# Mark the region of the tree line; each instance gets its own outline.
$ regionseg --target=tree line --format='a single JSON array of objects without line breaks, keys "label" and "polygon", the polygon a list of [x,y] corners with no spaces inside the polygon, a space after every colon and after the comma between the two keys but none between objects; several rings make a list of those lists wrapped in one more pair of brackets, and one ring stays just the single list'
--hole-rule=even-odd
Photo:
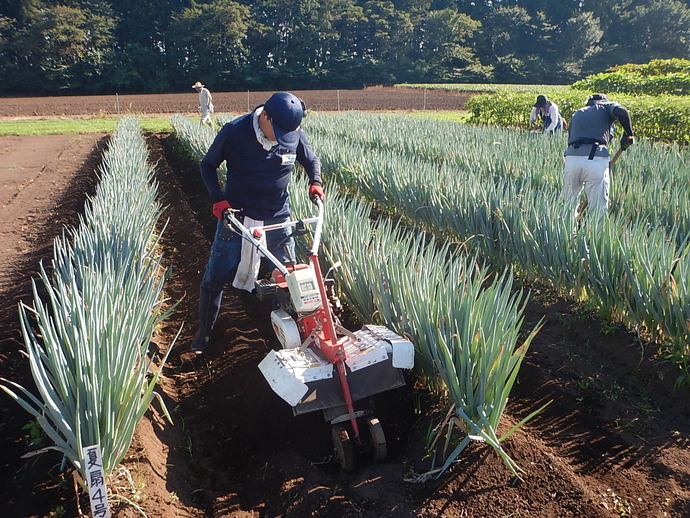
[{"label": "tree line", "polygon": [[647,62],[653,59],[690,58],[690,0],[182,0],[0,0],[0,94],[11,95],[146,93],[186,91],[198,79],[216,91],[288,89],[357,88],[373,84],[458,82],[566,84],[614,65]]}]

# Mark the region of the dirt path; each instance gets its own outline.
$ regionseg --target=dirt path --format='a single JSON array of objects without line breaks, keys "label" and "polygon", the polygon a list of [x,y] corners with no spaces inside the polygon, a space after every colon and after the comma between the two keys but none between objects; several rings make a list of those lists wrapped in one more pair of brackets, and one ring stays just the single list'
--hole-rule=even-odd
[{"label": "dirt path", "polygon": [[94,159],[98,160],[103,144],[93,147],[106,136],[97,134],[86,135],[31,137],[0,137],[0,219],[3,223],[0,229],[0,256],[3,266],[0,276],[0,290],[6,290],[16,285],[18,280],[14,278],[23,260],[35,261],[32,255],[36,249],[52,245],[52,240],[39,242],[38,238],[42,234],[47,222],[51,228],[56,219],[64,219],[70,215],[66,207],[70,203],[83,201],[83,191],[75,190],[70,183],[76,179],[75,172],[92,164]]},{"label": "dirt path", "polygon": [[[195,323],[196,291],[207,257],[214,222],[195,165],[175,157],[172,137],[149,135],[149,141],[169,222],[163,241],[164,257],[175,268],[166,289],[171,301],[182,300],[156,340],[162,347],[170,343],[181,324],[185,327],[166,367],[162,387],[176,425],[165,424],[156,411],[149,412],[137,431],[136,440],[126,461],[138,492],[121,494],[138,501],[149,517],[276,517],[280,516],[413,517],[550,517],[605,518],[628,516],[650,518],[690,516],[690,414],[687,393],[671,391],[673,373],[644,353],[631,334],[603,327],[561,301],[544,298],[529,305],[527,328],[546,315],[546,324],[531,347],[505,415],[505,430],[547,401],[554,401],[544,412],[506,442],[506,450],[527,472],[524,481],[516,484],[501,460],[485,446],[474,444],[443,479],[420,486],[403,482],[405,474],[425,468],[422,452],[431,414],[436,411],[431,398],[417,389],[417,404],[410,388],[420,381],[410,377],[407,387],[383,394],[377,401],[377,412],[384,424],[390,449],[390,460],[380,465],[361,458],[359,470],[344,474],[334,460],[328,427],[317,413],[294,417],[286,404],[271,392],[255,366],[268,350],[270,339],[266,308],[249,296],[229,292],[219,320],[215,347],[205,359],[194,359],[186,351]],[[37,153],[16,154],[9,162],[0,161],[0,180],[16,195],[3,191],[5,218],[15,230],[1,236],[0,260],[12,270],[3,272],[0,306],[2,312],[0,376],[26,376],[16,324],[16,299],[29,291],[25,281],[36,270],[37,258],[51,256],[50,244],[63,222],[72,221],[91,185],[102,139],[96,135],[77,152],[71,137],[41,147],[45,163],[55,164],[61,151],[65,167],[57,173],[37,175],[34,182],[23,181],[17,171],[41,169],[27,166]],[[60,455],[50,453],[25,462],[18,457],[27,450],[26,415],[6,398],[1,402],[0,430],[3,482],[0,491],[0,516],[47,516],[60,505],[73,517],[77,506],[69,483],[61,483],[56,468]],[[124,506],[114,514],[118,517],[142,516],[134,508]],[[72,155],[72,174],[65,160]],[[32,218],[50,223],[37,226]]]}]

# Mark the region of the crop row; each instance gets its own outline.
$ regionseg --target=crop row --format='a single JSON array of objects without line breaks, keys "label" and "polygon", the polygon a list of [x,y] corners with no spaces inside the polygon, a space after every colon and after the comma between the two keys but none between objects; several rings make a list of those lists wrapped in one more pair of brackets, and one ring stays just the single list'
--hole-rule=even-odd
[{"label": "crop row", "polygon": [[0,387],[34,417],[54,445],[47,448],[61,452],[75,467],[84,486],[93,484],[82,448],[100,445],[104,475],[108,477],[125,456],[130,446],[135,428],[154,398],[158,372],[149,347],[156,325],[168,315],[160,309],[164,279],[156,244],[155,228],[161,213],[152,167],[147,163],[148,152],[136,119],[127,117],[121,120],[103,158],[96,194],[88,199],[78,228],[66,229],[62,237],[55,239],[51,274],[41,265],[39,281],[33,280],[33,304],[20,306],[21,325],[37,396],[11,380],[2,380]]},{"label": "crop row", "polygon": [[690,302],[690,260],[687,180],[690,175],[689,151],[675,146],[644,144],[630,149],[619,162],[614,173],[612,197],[617,201],[606,218],[586,218],[578,224],[572,216],[572,208],[565,205],[560,194],[563,140],[521,131],[415,120],[402,117],[353,113],[338,115],[317,114],[308,120],[309,135],[322,160],[331,189],[338,188],[373,201],[380,209],[397,216],[444,241],[450,241],[479,256],[497,272],[511,266],[523,279],[548,285],[561,294],[586,303],[606,318],[621,322],[660,344],[662,354],[672,357],[681,369],[678,383],[688,382]]}]

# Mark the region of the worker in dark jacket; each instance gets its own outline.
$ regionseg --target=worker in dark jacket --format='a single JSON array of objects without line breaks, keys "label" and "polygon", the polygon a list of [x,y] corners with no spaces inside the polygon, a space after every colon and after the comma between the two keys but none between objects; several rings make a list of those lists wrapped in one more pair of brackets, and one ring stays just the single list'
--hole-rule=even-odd
[{"label": "worker in dark jacket", "polygon": [[620,144],[623,151],[633,145],[633,132],[628,111],[617,103],[609,101],[603,93],[590,96],[585,106],[574,113],[569,128],[568,146],[565,152],[565,159],[563,192],[567,201],[576,207],[579,196],[584,187],[590,209],[594,209],[597,213],[602,214],[609,208],[609,164],[610,156],[608,146],[612,137],[612,123],[618,120],[624,131]]},{"label": "worker in dark jacket", "polygon": [[[217,135],[200,164],[201,175],[213,202],[213,213],[219,220],[206,269],[200,286],[199,301],[199,327],[190,349],[200,354],[207,349],[219,310],[225,285],[235,279],[242,252],[243,238],[223,225],[223,212],[228,209],[242,210],[245,226],[259,226],[285,222],[291,217],[287,189],[296,161],[303,166],[310,180],[309,197],[325,197],[321,185],[321,161],[312,149],[300,125],[306,110],[302,100],[286,91],[273,94],[264,104],[224,125]],[[290,253],[281,246],[289,233],[288,229],[266,232],[267,247],[280,261],[287,262]],[[217,170],[224,160],[228,168],[224,192],[219,186]]]}]

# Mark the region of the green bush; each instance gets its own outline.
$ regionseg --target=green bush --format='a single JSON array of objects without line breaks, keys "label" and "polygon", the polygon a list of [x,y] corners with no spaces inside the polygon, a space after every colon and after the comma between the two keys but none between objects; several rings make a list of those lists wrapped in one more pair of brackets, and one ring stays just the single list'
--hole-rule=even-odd
[{"label": "green bush", "polygon": [[608,69],[606,72],[589,76],[573,84],[572,88],[580,90],[588,90],[613,93],[642,94],[651,95],[690,95],[690,60],[676,59],[668,60],[653,60],[646,64],[628,64]]},{"label": "green bush", "polygon": [[640,76],[623,71],[597,74],[578,81],[571,86],[575,89],[634,94],[661,95],[690,95],[690,73],[675,73],[666,75]]},{"label": "green bush", "polygon": [[626,64],[613,67],[607,70],[614,71],[625,71],[644,76],[654,76],[678,73],[690,73],[690,60],[674,58],[675,59],[660,59],[652,60],[648,63],[644,64]]}]

